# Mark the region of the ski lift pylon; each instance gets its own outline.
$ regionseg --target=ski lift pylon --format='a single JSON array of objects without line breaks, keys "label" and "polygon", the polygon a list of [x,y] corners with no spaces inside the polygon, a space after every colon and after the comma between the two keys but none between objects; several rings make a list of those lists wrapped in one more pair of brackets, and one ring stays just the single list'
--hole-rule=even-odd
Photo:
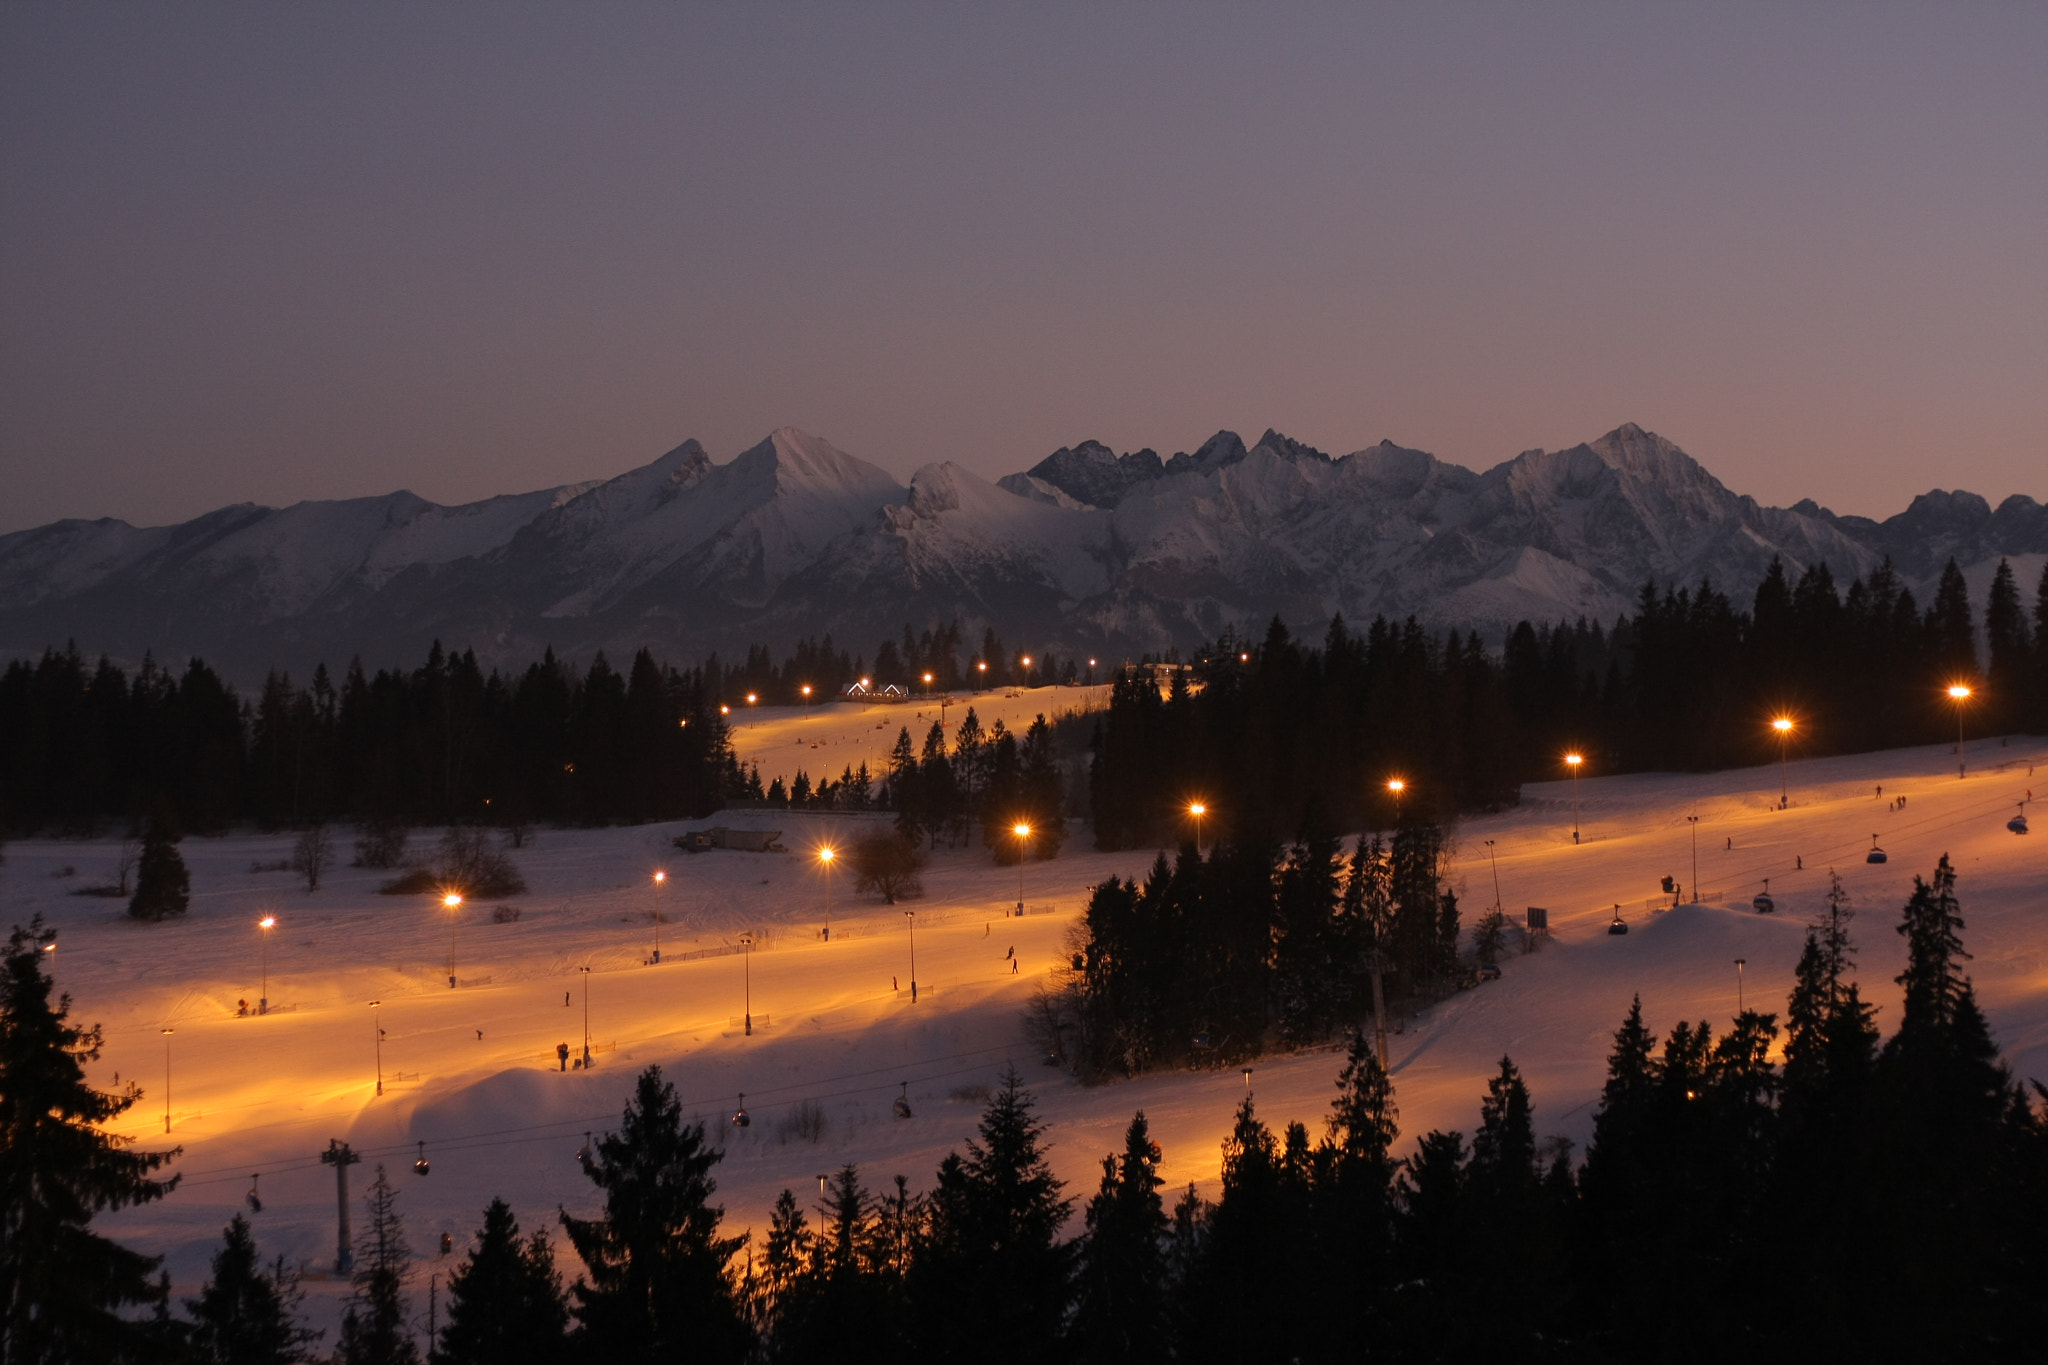
[{"label": "ski lift pylon", "polygon": [[1878,846],[1878,835],[1873,834],[1872,838],[1873,842],[1871,848],[1866,855],[1866,864],[1885,864],[1888,860],[1888,856],[1884,850]]},{"label": "ski lift pylon", "polygon": [[1763,882],[1763,891],[1753,898],[1752,903],[1754,910],[1761,914],[1770,914],[1775,912],[1775,903],[1769,892],[1769,879],[1765,878]]}]

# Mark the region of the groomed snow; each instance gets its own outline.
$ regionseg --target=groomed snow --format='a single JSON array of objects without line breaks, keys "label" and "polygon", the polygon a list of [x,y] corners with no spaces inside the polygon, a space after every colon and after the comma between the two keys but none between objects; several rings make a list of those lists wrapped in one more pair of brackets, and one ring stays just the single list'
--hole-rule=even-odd
[{"label": "groomed snow", "polygon": [[[486,906],[465,906],[453,941],[458,989],[447,986],[450,919],[432,900],[375,895],[384,874],[343,868],[311,896],[287,873],[250,870],[289,856],[288,834],[186,840],[194,900],[183,922],[134,925],[116,902],[67,894],[112,877],[113,840],[12,843],[0,876],[12,922],[40,911],[61,931],[53,969],[79,1020],[106,1025],[96,1084],[137,1079],[147,1092],[120,1130],[162,1145],[166,1026],[181,1189],[161,1204],[102,1220],[108,1232],[167,1258],[177,1293],[196,1293],[222,1227],[261,1170],[264,1211],[253,1218],[262,1251],[321,1267],[333,1258],[334,1176],[316,1157],[336,1137],[366,1155],[350,1177],[358,1196],[378,1160],[391,1168],[421,1272],[414,1305],[422,1314],[440,1232],[464,1246],[490,1196],[504,1195],[527,1228],[553,1227],[556,1206],[594,1207],[574,1157],[585,1132],[614,1124],[636,1071],[657,1062],[728,1150],[716,1175],[730,1228],[762,1230],[774,1195],[854,1160],[876,1187],[900,1172],[925,1189],[940,1158],[972,1133],[981,1088],[1014,1062],[1036,1094],[1068,1193],[1085,1197],[1134,1109],[1144,1108],[1165,1151],[1164,1176],[1215,1191],[1220,1143],[1247,1082],[1238,1071],[1168,1074],[1090,1088],[1040,1064],[1020,1029],[1021,1008],[1058,959],[1093,882],[1143,873],[1154,852],[1095,853],[1078,823],[1060,860],[1024,868],[1025,918],[1011,918],[1019,882],[978,848],[938,853],[915,911],[919,1002],[908,1001],[908,926],[902,911],[853,897],[843,870],[834,877],[830,943],[815,846],[855,834],[862,819],[727,812],[716,822],[781,829],[788,853],[679,855],[668,841],[684,824],[542,833],[517,859],[531,885],[516,923],[492,924]],[[1860,978],[1890,1031],[1903,949],[1892,929],[1911,882],[1946,851],[1957,864],[1971,970],[1999,1043],[2020,1075],[2048,1077],[2048,829],[2017,838],[2003,826],[2048,760],[2043,740],[1975,741],[1965,782],[1943,746],[1794,764],[1786,811],[1778,810],[1779,770],[1583,779],[1577,794],[1585,842],[1572,845],[1572,785],[1536,784],[1515,811],[1460,824],[1455,882],[1469,924],[1492,899],[1491,839],[1507,907],[1548,906],[1554,941],[1505,963],[1505,975],[1409,1021],[1391,1043],[1405,1149],[1428,1127],[1472,1128],[1485,1077],[1510,1053],[1530,1080],[1540,1133],[1586,1140],[1611,1034],[1635,992],[1660,1033],[1682,1018],[1725,1023],[1736,1007],[1738,956],[1747,1000],[1781,1012],[1802,933],[1835,866],[1856,898]],[[1264,1118],[1321,1125],[1339,1060],[1324,1051],[1260,1062],[1250,1079]],[[1706,904],[1650,912],[1661,874],[1691,881],[1687,815],[1695,813]],[[281,917],[269,954],[269,1017],[236,1018],[235,1001],[259,997],[259,914]],[[585,966],[596,1068],[559,1073],[555,1044],[582,1045]],[[823,1107],[828,1126],[815,1146],[784,1131],[792,1107],[805,1100]],[[309,1307],[331,1327],[346,1286],[315,1281]],[[375,1095],[374,1018],[382,1021],[385,1094]],[[1766,875],[1779,910],[1766,918],[1748,907]],[[744,1090],[754,1123],[742,1132],[724,1122]],[[664,911],[661,966],[649,966],[655,905]],[[893,1120],[889,1103],[906,1080],[915,1117]],[[1874,831],[1891,856],[1883,867],[1862,861]],[[1633,928],[1626,938],[1604,932],[1617,902]],[[434,1165],[424,1180],[409,1171],[420,1138]],[[742,1034],[743,971],[758,1031]],[[742,930],[760,941],[749,959],[729,952]],[[756,740],[779,732],[777,717],[759,717]],[[835,774],[853,744],[830,749]]]}]

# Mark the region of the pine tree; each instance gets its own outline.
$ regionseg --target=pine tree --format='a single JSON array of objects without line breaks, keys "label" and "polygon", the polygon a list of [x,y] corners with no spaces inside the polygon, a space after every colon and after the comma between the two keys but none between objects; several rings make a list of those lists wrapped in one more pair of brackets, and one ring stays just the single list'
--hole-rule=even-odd
[{"label": "pine tree", "polygon": [[1984,621],[1988,653],[1987,684],[1994,713],[2009,723],[2025,724],[2028,717],[2024,697],[2032,660],[2033,645],[2018,587],[2008,561],[2001,558],[1989,589]]},{"label": "pine tree", "polygon": [[523,1240],[511,1209],[500,1199],[492,1199],[468,1258],[450,1273],[447,1288],[447,1320],[429,1354],[430,1365],[556,1365],[567,1358],[567,1306],[551,1248],[543,1232]]},{"label": "pine tree", "polygon": [[1167,1242],[1171,1231],[1159,1190],[1164,1183],[1157,1171],[1162,1153],[1151,1137],[1143,1111],[1138,1111],[1128,1129],[1122,1154],[1104,1157],[1102,1182],[1085,1213],[1087,1232],[1080,1245],[1076,1279],[1077,1303],[1069,1335],[1069,1358],[1085,1362],[1140,1362],[1166,1360],[1169,1346]]},{"label": "pine tree", "polygon": [[716,1187],[709,1173],[722,1155],[707,1145],[702,1124],[684,1124],[676,1094],[655,1066],[641,1072],[618,1131],[600,1138],[589,1175],[605,1197],[602,1215],[586,1220],[561,1212],[561,1221],[590,1277],[572,1288],[581,1348],[599,1359],[632,1363],[664,1361],[687,1352],[692,1360],[736,1363],[747,1356],[751,1336],[728,1273],[728,1264],[745,1239],[717,1236],[723,1210],[708,1202]]},{"label": "pine tree", "polygon": [[310,1349],[323,1333],[302,1327],[297,1314],[302,1295],[296,1275],[279,1256],[267,1273],[259,1263],[249,1223],[238,1213],[224,1230],[223,1245],[213,1258],[211,1275],[198,1298],[185,1300],[185,1308],[193,1320],[191,1339],[195,1356],[209,1365],[291,1365],[315,1358]]},{"label": "pine tree", "polygon": [[396,1194],[381,1163],[364,1200],[369,1217],[357,1240],[352,1302],[344,1313],[335,1359],[336,1365],[418,1365],[420,1356],[411,1332],[405,1286],[410,1277],[411,1255],[396,1204]]},{"label": "pine tree", "polygon": [[156,921],[185,914],[189,903],[190,876],[176,846],[181,838],[174,820],[166,810],[151,817],[144,836],[134,893],[127,912],[135,919]]},{"label": "pine tree", "polygon": [[1035,1361],[1053,1358],[1066,1312],[1073,1250],[1056,1239],[1069,1208],[1044,1156],[1043,1127],[1033,1113],[1031,1098],[1012,1068],[990,1100],[965,1158],[951,1153],[942,1164],[931,1200],[929,1238],[914,1262],[909,1290],[917,1352],[934,1360]]},{"label": "pine tree", "polygon": [[1296,1316],[1274,1316],[1269,1307],[1285,1297],[1294,1279],[1292,1256],[1299,1244],[1299,1228],[1291,1226],[1281,1149],[1269,1128],[1258,1117],[1249,1094],[1239,1104],[1230,1134],[1223,1143],[1222,1193],[1209,1218],[1200,1255],[1186,1284],[1181,1309],[1183,1358],[1193,1360],[1291,1359],[1299,1352],[1306,1325]]},{"label": "pine tree", "polygon": [[18,1365],[126,1358],[138,1348],[140,1326],[125,1318],[120,1310],[159,1299],[150,1277],[159,1263],[91,1232],[89,1222],[95,1214],[159,1200],[174,1188],[178,1178],[152,1179],[178,1152],[135,1152],[107,1126],[142,1098],[139,1086],[112,1093],[95,1090],[85,1082],[84,1066],[100,1056],[101,1029],[69,1023],[70,997],[60,994],[53,1005],[45,953],[56,941],[39,916],[13,931],[0,955],[0,1361]]},{"label": "pine tree", "polygon": [[1978,676],[1975,633],[1966,580],[1952,557],[1946,564],[1938,582],[1934,601],[1925,619],[1932,661],[1946,680],[1962,679],[1973,680]]}]

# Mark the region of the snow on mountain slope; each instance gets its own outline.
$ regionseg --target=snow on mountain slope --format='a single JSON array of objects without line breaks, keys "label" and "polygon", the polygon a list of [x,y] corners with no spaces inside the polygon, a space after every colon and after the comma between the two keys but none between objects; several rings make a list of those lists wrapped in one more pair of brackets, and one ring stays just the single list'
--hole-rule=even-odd
[{"label": "snow on mountain slope", "polygon": [[519,662],[550,645],[574,657],[648,647],[674,660],[831,633],[854,646],[914,622],[958,619],[971,636],[984,624],[1042,650],[1119,654],[1195,644],[1230,627],[1259,629],[1275,613],[1306,629],[1339,612],[1354,620],[1412,615],[1498,637],[1520,619],[1611,618],[1629,610],[1644,581],[1689,585],[1704,577],[1742,597],[1777,555],[1795,572],[1824,559],[1842,584],[1892,555],[1907,583],[1924,595],[1951,553],[1980,584],[2000,556],[2048,556],[2048,507],[2018,495],[1993,508],[1974,493],[1933,491],[1887,522],[1838,516],[1811,502],[1771,509],[1728,489],[1675,444],[1631,424],[1564,451],[1531,450],[1480,473],[1386,441],[1336,459],[1269,428],[1251,447],[1228,430],[1168,459],[1083,441],[993,485],[953,461],[925,466],[906,489],[884,470],[788,427],[720,465],[693,440],[615,479],[443,508],[408,494],[286,507],[229,506],[174,528],[70,520],[0,538],[0,654],[28,654],[68,639],[126,660],[200,653],[246,684],[271,665],[411,662],[436,638],[495,662]]}]

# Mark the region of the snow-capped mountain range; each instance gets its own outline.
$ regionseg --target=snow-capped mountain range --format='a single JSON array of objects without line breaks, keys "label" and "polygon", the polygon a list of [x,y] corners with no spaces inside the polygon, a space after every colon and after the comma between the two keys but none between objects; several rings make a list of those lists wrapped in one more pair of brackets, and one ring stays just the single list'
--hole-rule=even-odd
[{"label": "snow-capped mountain range", "polygon": [[1612,618],[1628,610],[1642,582],[1711,579],[1745,596],[1776,554],[1795,570],[1824,559],[1842,584],[1890,555],[1907,581],[1922,590],[1954,555],[1978,593],[2000,555],[2035,575],[2048,551],[2048,507],[2017,494],[1994,509],[1975,493],[1931,491],[1885,522],[1836,515],[1810,501],[1774,509],[1732,492],[1672,443],[1630,424],[1568,450],[1529,450],[1481,474],[1387,442],[1336,459],[1271,430],[1250,446],[1228,430],[1171,459],[1084,442],[993,484],[951,461],[923,466],[905,487],[884,470],[788,427],[720,465],[694,440],[623,476],[449,507],[406,493],[272,509],[241,503],[168,528],[72,519],[0,537],[0,655],[28,655],[66,642],[128,662],[200,655],[242,682],[272,667],[412,664],[435,638],[490,662],[521,663],[548,647],[574,658],[647,646],[674,662],[827,634],[860,652],[904,625],[958,619],[974,639],[986,622],[1016,647],[1124,657],[1283,617],[1298,630],[1318,631],[1334,611],[1357,623],[1381,613],[1485,631],[1491,644],[1518,619]]}]

